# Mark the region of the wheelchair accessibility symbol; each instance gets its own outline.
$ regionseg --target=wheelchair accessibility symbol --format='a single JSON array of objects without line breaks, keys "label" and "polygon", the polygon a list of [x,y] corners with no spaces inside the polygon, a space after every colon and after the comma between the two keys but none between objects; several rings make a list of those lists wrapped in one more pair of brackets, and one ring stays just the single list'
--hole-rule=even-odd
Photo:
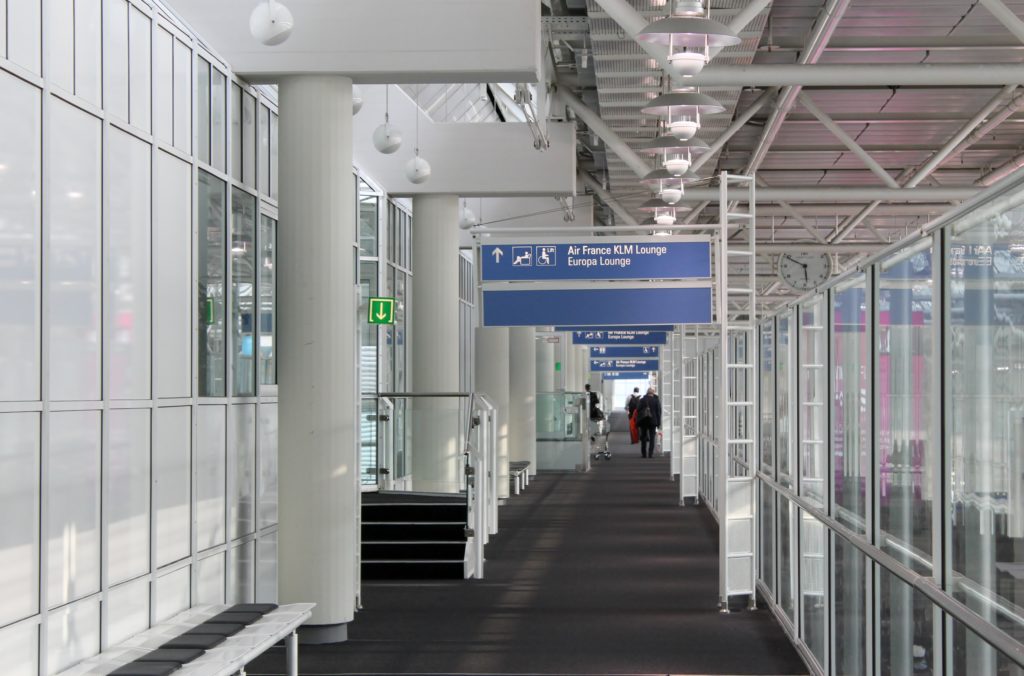
[{"label": "wheelchair accessibility symbol", "polygon": [[557,247],[553,246],[536,246],[536,266],[555,266],[557,261],[556,256]]},{"label": "wheelchair accessibility symbol", "polygon": [[521,267],[532,266],[532,247],[528,246],[512,246],[513,257],[512,266],[515,267]]}]

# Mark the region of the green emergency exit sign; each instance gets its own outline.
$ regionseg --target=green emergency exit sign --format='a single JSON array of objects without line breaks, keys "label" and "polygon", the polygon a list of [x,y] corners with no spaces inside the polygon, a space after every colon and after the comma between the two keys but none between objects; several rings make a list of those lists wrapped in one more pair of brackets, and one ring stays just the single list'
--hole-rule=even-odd
[{"label": "green emergency exit sign", "polygon": [[395,298],[389,297],[371,297],[369,300],[369,324],[394,324],[394,318]]}]

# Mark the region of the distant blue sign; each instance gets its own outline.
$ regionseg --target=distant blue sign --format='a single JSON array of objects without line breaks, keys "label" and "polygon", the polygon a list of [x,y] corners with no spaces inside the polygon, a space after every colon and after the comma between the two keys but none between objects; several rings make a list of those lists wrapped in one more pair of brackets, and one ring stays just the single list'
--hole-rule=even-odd
[{"label": "distant blue sign", "polygon": [[520,290],[483,290],[483,326],[630,325],[651,323],[666,324],[703,324],[711,322],[711,287],[681,287],[661,288],[646,287],[640,288],[556,289]]},{"label": "distant blue sign", "polygon": [[648,375],[647,373],[637,372],[618,372],[609,371],[600,373],[603,380],[646,380]]},{"label": "distant blue sign", "polygon": [[710,277],[710,241],[682,241],[666,238],[655,241],[624,237],[602,237],[587,241],[559,242],[527,244],[484,244],[481,248],[481,279],[485,282],[508,281],[688,279]]},{"label": "distant blue sign", "polygon": [[590,331],[623,331],[627,330],[634,331],[661,332],[670,332],[674,330],[673,325],[642,325],[620,326],[611,326],[603,325],[601,326],[556,326],[553,330],[561,332]]},{"label": "distant blue sign", "polygon": [[613,358],[657,358],[659,354],[659,348],[655,346],[642,346],[620,347],[615,346],[611,347],[590,347],[590,355],[592,359]]},{"label": "distant blue sign", "polygon": [[596,372],[604,371],[625,372],[648,372],[657,371],[659,366],[659,361],[656,359],[591,359],[590,370]]},{"label": "distant blue sign", "polygon": [[572,342],[577,345],[645,345],[649,346],[666,345],[668,341],[668,333],[662,332],[623,330],[585,330],[572,332]]}]

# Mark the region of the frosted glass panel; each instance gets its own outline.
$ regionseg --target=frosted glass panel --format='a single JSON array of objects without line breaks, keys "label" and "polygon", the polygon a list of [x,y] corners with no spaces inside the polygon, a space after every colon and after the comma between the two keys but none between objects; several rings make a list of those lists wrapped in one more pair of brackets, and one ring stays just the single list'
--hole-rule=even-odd
[{"label": "frosted glass panel", "polygon": [[260,437],[258,495],[258,528],[264,528],[278,522],[278,404],[260,404]]},{"label": "frosted glass panel", "polygon": [[[70,93],[74,93],[74,0],[49,0],[46,15],[46,22],[48,57],[46,61],[46,78],[50,84]],[[34,26],[33,30],[38,31]]]},{"label": "frosted glass panel", "polygon": [[243,95],[242,120],[242,163],[243,181],[248,187],[256,188],[256,98],[245,91]]},{"label": "frosted glass panel", "polygon": [[174,39],[173,76],[174,81],[173,94],[173,116],[174,146],[185,153],[191,153],[192,81],[192,53],[188,46],[180,41]]},{"label": "frosted glass panel", "polygon": [[153,500],[156,513],[156,543],[157,565],[161,566],[188,556],[190,552],[190,472],[191,410],[188,406],[158,409],[154,437],[153,468]]},{"label": "frosted glass panel", "polygon": [[99,599],[93,598],[50,613],[47,622],[47,671],[51,675],[98,653],[100,636],[99,626],[100,622]]},{"label": "frosted glass panel", "polygon": [[39,30],[41,15],[41,0],[14,0],[7,3],[7,38],[8,50],[7,57],[12,61],[26,68],[36,74],[40,74],[41,48],[41,35]]},{"label": "frosted glass panel", "polygon": [[150,599],[148,579],[141,579],[110,590],[108,594],[105,643],[107,647],[116,645],[133,635],[145,630],[149,627],[149,607]]},{"label": "frosted glass panel", "polygon": [[254,601],[254,542],[251,541],[229,550],[229,571],[227,603],[249,603]]},{"label": "frosted glass panel", "polygon": [[190,604],[190,567],[186,566],[182,568],[158,578],[156,582],[155,621],[159,623],[188,608]]},{"label": "frosted glass panel", "polygon": [[149,567],[150,441],[150,409],[119,409],[108,412],[108,460],[105,466],[105,495],[103,507],[107,526],[107,560],[109,584],[115,584],[147,572]]},{"label": "frosted glass panel", "polygon": [[270,188],[269,178],[270,174],[270,111],[266,106],[260,105],[259,110],[258,137],[258,157],[257,170],[259,175],[258,186],[260,192],[269,196]]},{"label": "frosted glass panel", "polygon": [[101,189],[101,126],[99,120],[56,98],[52,98],[49,107],[48,147],[50,151],[49,190],[47,205],[49,209],[49,311],[50,331],[48,348],[51,395],[52,400],[98,400],[100,396],[100,361],[99,338],[100,331]]},{"label": "frosted glass panel", "polygon": [[260,538],[257,544],[257,555],[256,602],[266,603],[264,602],[277,603],[277,576],[277,534],[273,533]]},{"label": "frosted glass panel", "polygon": [[191,393],[191,175],[191,166],[164,152],[157,152],[154,204],[154,249],[160,254],[154,257],[155,279],[154,299],[156,311],[156,397],[189,397]]},{"label": "frosted glass panel", "polygon": [[197,586],[197,593],[196,604],[225,604],[225,553],[220,553],[201,560],[196,564]]},{"label": "frosted glass panel", "polygon": [[75,37],[74,41],[75,55],[75,94],[97,106],[102,105],[101,88],[101,0],[75,0]]},{"label": "frosted glass panel", "polygon": [[196,156],[200,162],[210,164],[210,63],[201,57],[196,62],[196,83],[195,87],[197,138]]},{"label": "frosted glass panel", "polygon": [[0,413],[0,476],[0,501],[4,505],[2,513],[18,517],[0,519],[0,571],[2,571],[4,592],[0,597],[0,626],[30,616],[38,611],[38,576],[39,472],[39,413]]},{"label": "frosted glass panel", "polygon": [[48,506],[48,567],[46,585],[48,606],[52,608],[83,597],[99,590],[100,576],[99,518],[100,514],[100,427],[101,415],[99,411],[52,412],[50,419],[49,471],[46,477]]},{"label": "frosted glass panel", "polygon": [[197,548],[201,551],[225,541],[226,418],[226,407],[222,406],[199,406],[196,488],[197,530]]},{"label": "frosted glass panel", "polygon": [[4,132],[0,147],[0,210],[0,237],[6,250],[4,266],[0,266],[0,321],[0,374],[0,400],[38,400],[40,396],[40,217],[41,131],[39,90],[0,70],[0,128]]},{"label": "frosted glass panel", "polygon": [[[104,103],[104,111],[127,121],[129,117],[129,88],[128,15],[129,7],[126,0],[111,0],[108,4],[107,30],[104,36],[104,65],[106,72],[104,83],[105,94]],[[145,60],[149,62],[149,54]]]},{"label": "frosted glass panel", "polygon": [[210,157],[211,164],[222,171],[226,171],[226,133],[225,126],[226,104],[226,77],[215,68],[211,68],[210,79]]},{"label": "frosted glass panel", "polygon": [[38,672],[38,646],[39,627],[33,623],[0,630],[0,653],[3,657],[5,673],[11,676],[36,676]]},{"label": "frosted glass panel", "polygon": [[229,538],[234,539],[253,532],[255,527],[254,518],[255,488],[255,443],[256,431],[255,412],[256,406],[252,404],[234,406],[232,419],[234,426],[233,442],[234,450],[231,459],[231,469],[234,488],[230,509],[230,519]]},{"label": "frosted glass panel", "polygon": [[173,50],[174,40],[170,33],[163,29],[158,27],[155,34],[155,43],[153,53],[153,65],[155,81],[153,104],[153,123],[155,136],[158,140],[169,144],[173,143]]},{"label": "frosted glass panel", "polygon": [[150,239],[150,184],[151,152],[149,144],[113,127],[108,130],[107,142],[108,164],[109,233],[108,256],[108,300],[110,325],[106,332],[109,348],[109,396],[114,399],[148,399],[150,395],[151,350],[150,281],[151,244]]},{"label": "frosted glass panel", "polygon": [[151,73],[152,67],[151,44],[152,40],[150,19],[136,8],[132,7],[129,12],[130,96],[130,120],[132,124],[148,131],[151,125]]}]

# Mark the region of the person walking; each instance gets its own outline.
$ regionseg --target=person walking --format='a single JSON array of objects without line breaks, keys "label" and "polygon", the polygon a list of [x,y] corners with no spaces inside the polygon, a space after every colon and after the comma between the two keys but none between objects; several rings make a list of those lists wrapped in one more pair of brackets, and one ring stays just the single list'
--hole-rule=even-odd
[{"label": "person walking", "polygon": [[653,387],[647,390],[647,394],[638,401],[636,409],[636,418],[640,436],[641,454],[644,458],[653,457],[655,452],[656,431],[661,429],[661,405]]},{"label": "person walking", "polygon": [[639,430],[637,426],[636,418],[635,414],[637,406],[641,398],[638,387],[635,387],[632,394],[629,397],[626,404],[627,417],[629,425],[631,444],[636,444],[639,440]]}]

